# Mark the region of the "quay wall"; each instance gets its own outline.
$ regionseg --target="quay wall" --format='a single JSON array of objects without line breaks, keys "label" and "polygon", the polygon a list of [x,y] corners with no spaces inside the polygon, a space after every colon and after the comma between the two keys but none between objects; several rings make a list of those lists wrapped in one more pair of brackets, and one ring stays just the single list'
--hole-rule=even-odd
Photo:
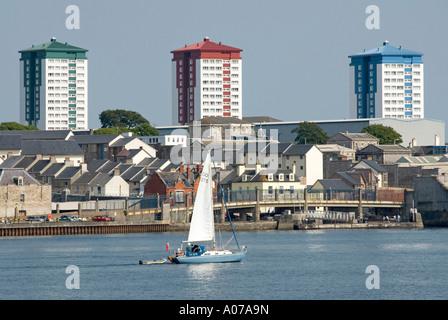
[{"label": "quay wall", "polygon": [[47,236],[66,235],[89,234],[105,234],[128,233],[167,232],[167,224],[128,224],[108,222],[104,223],[100,222],[96,223],[82,222],[71,222],[69,223],[48,223],[20,224],[2,225],[0,228],[0,237],[31,236]]}]

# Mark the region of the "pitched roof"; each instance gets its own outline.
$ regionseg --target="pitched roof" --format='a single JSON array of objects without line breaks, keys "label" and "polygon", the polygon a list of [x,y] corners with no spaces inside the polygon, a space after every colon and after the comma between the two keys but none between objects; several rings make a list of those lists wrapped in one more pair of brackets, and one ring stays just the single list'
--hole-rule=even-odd
[{"label": "pitched roof", "polygon": [[21,148],[21,142],[22,140],[20,135],[13,135],[15,136],[7,135],[0,135],[0,150],[20,150]]},{"label": "pitched roof", "polygon": [[384,41],[382,46],[377,47],[369,50],[365,50],[362,52],[357,53],[349,56],[349,57],[370,56],[374,55],[391,56],[423,56],[423,53],[417,52],[402,48],[401,46],[397,47],[390,45],[388,41]]},{"label": "pitched roof", "polygon": [[68,140],[22,140],[22,155],[34,155],[38,154],[47,155],[82,155],[84,154],[82,150],[78,144],[74,141]]},{"label": "pitched roof", "polygon": [[[387,172],[387,170],[385,169],[376,162],[372,160],[363,160],[359,162],[361,163],[362,162],[366,164],[370,167],[379,172]],[[356,167],[356,165],[353,167],[352,168]]]},{"label": "pitched roof", "polygon": [[50,160],[38,160],[29,170],[28,168],[28,172],[39,172],[45,168],[46,166],[50,164]]},{"label": "pitched roof", "polygon": [[171,51],[171,53],[186,51],[189,51],[218,52],[224,51],[229,52],[240,52],[244,50],[237,48],[225,45],[223,45],[220,41],[219,43],[211,42],[207,36],[203,41],[189,46],[185,45],[185,47],[181,48]]},{"label": "pitched roof", "polygon": [[41,175],[44,176],[54,176],[58,171],[62,169],[65,165],[64,163],[54,163],[48,167]]},{"label": "pitched roof", "polygon": [[72,131],[68,130],[16,130],[18,131],[12,130],[5,130],[0,132],[0,136],[11,136],[8,138],[12,138],[12,136],[21,136],[21,140],[67,140],[73,135]]},{"label": "pitched roof", "polygon": [[230,117],[225,117],[219,116],[213,117],[215,116],[211,116],[209,117],[205,117],[201,119],[200,120],[201,125],[220,124],[252,124],[249,122],[238,118]]},{"label": "pitched roof", "polygon": [[107,159],[96,159],[91,161],[87,164],[87,170],[90,172],[94,172],[99,170],[108,163],[111,161]]},{"label": "pitched roof", "polygon": [[74,184],[89,184],[96,176],[100,174],[99,172],[84,172],[79,178],[74,181]]},{"label": "pitched roof", "polygon": [[56,42],[56,38],[52,38],[51,41],[40,45],[34,45],[31,47],[27,49],[20,50],[19,53],[33,51],[39,51],[62,52],[68,52],[66,51],[75,52],[86,52],[89,50],[78,47],[70,45],[67,43]]},{"label": "pitched roof", "polygon": [[0,164],[0,168],[12,168],[16,167],[17,164],[25,158],[27,157],[23,156],[11,156],[11,157],[6,158],[4,162]]},{"label": "pitched roof", "polygon": [[2,185],[15,184],[14,179],[20,176],[23,177],[23,185],[42,185],[28,173],[23,169],[7,168],[3,168],[1,169],[0,170],[0,185]]},{"label": "pitched roof", "polygon": [[283,153],[283,155],[304,155],[315,145],[301,145],[291,144],[289,148],[286,149]]},{"label": "pitched roof", "polygon": [[362,184],[361,181],[360,182],[361,176],[361,174],[357,172],[338,172],[331,178],[338,176],[340,177],[340,181],[341,180],[347,184],[353,186],[351,187],[363,185]]},{"label": "pitched roof", "polygon": [[353,188],[341,180],[339,179],[320,179],[315,183],[319,182],[321,183],[324,188],[324,189],[343,190],[352,190]]},{"label": "pitched roof", "polygon": [[243,121],[244,120],[251,123],[258,123],[275,122],[282,122],[284,121],[280,120],[267,116],[250,116],[248,117],[243,117]]},{"label": "pitched roof", "polygon": [[127,181],[130,180],[140,173],[142,172],[146,173],[146,168],[141,166],[132,166],[132,167],[125,171],[126,172],[121,173],[121,177],[125,180]]},{"label": "pitched roof", "polygon": [[77,167],[67,167],[54,179],[70,179],[74,177],[76,173],[78,173],[81,169],[81,167],[79,166]]},{"label": "pitched roof", "polygon": [[112,142],[121,136],[120,134],[107,134],[103,135],[76,135],[72,137],[72,140],[74,140],[79,144],[108,144]]},{"label": "pitched roof", "polygon": [[379,141],[379,139],[372,135],[368,133],[360,133],[362,132],[356,133],[344,132],[340,132],[329,138],[329,140],[338,135],[341,135],[351,140],[372,140]]},{"label": "pitched roof", "polygon": [[[428,164],[440,162],[446,162],[448,159],[444,156],[438,156],[429,155],[425,156],[404,156],[400,158],[400,159],[395,162],[399,163],[403,163],[422,164]],[[446,158],[443,160],[441,159]]]},{"label": "pitched roof", "polygon": [[107,184],[113,177],[114,179],[114,174],[102,173],[101,173],[97,175],[89,182],[89,185],[96,185],[103,186]]},{"label": "pitched roof", "polygon": [[194,183],[192,179],[188,180],[186,174],[181,172],[156,172],[156,173],[161,179],[165,184],[166,186],[170,187],[174,187],[176,183],[180,180],[184,183],[185,186],[189,188],[193,188]]}]

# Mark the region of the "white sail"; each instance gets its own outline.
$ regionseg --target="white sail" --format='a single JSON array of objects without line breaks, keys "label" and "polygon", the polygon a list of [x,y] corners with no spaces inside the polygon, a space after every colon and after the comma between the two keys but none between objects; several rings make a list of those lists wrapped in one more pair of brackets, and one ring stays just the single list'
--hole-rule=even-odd
[{"label": "white sail", "polygon": [[214,233],[215,235],[214,226],[213,203],[213,196],[212,189],[213,183],[211,171],[211,163],[210,152],[208,152],[203,167],[194,206],[189,232],[188,241],[210,241],[214,240]]}]

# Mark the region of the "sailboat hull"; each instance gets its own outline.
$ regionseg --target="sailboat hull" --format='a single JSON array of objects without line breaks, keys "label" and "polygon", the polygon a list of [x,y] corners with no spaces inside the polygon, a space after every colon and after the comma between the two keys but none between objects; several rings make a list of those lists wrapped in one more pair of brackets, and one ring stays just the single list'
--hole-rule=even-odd
[{"label": "sailboat hull", "polygon": [[218,263],[235,262],[239,262],[246,256],[246,251],[234,252],[207,251],[201,255],[195,256],[168,256],[169,260],[173,263],[180,264],[188,264],[209,263]]}]

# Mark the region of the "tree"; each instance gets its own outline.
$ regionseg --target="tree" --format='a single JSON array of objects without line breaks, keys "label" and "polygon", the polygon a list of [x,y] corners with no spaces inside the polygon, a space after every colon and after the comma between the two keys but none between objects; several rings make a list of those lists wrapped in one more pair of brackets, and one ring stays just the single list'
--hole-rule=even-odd
[{"label": "tree", "polygon": [[133,132],[137,136],[142,136],[159,135],[158,131],[154,127],[150,125],[149,121],[140,114],[134,111],[123,110],[121,109],[114,110],[106,110],[100,113],[99,117],[101,124],[101,129],[95,130],[93,134],[115,134],[125,132]]},{"label": "tree", "polygon": [[4,122],[0,124],[0,130],[2,131],[6,131],[10,130],[12,131],[31,130],[39,130],[38,128],[32,125],[23,125],[19,123],[15,122]]},{"label": "tree", "polygon": [[364,127],[361,132],[364,133],[368,133],[374,136],[379,139],[379,143],[382,144],[389,144],[387,145],[395,144],[399,144],[403,142],[401,134],[397,133],[392,127],[381,125],[383,124],[373,124]]},{"label": "tree", "polygon": [[102,112],[99,116],[100,121],[103,128],[120,127],[125,128],[132,129],[145,123],[149,124],[149,121],[140,114],[134,111],[123,110],[121,109],[114,110],[106,110]]},{"label": "tree", "polygon": [[96,130],[95,129],[93,133],[96,135],[117,134],[120,134],[124,132],[132,132],[132,130],[124,128],[114,127],[110,127],[112,128],[101,128]]},{"label": "tree", "polygon": [[297,138],[296,136],[295,141],[299,144],[326,144],[327,140],[329,137],[316,123],[306,122],[306,121],[301,123],[295,128],[290,133],[297,133]]},{"label": "tree", "polygon": [[157,129],[152,126],[148,123],[144,123],[134,128],[133,131],[136,136],[154,136],[159,135],[159,133]]}]

